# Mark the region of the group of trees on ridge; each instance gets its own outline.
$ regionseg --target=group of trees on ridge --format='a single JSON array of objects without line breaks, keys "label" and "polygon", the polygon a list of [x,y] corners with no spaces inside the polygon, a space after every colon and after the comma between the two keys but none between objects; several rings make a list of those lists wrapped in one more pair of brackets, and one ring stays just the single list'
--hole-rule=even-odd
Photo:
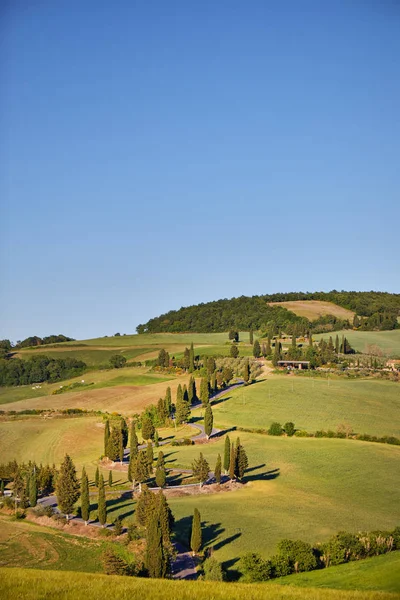
[{"label": "group of trees on ridge", "polygon": [[36,355],[26,360],[22,360],[18,358],[6,359],[0,359],[0,386],[14,386],[41,383],[46,381],[51,382],[74,377],[81,375],[87,367],[85,362],[72,358],[51,358],[45,355]]},{"label": "group of trees on ridge", "polygon": [[289,334],[303,335],[310,330],[316,333],[353,327],[349,321],[340,319],[332,315],[326,315],[310,322],[306,317],[300,317],[283,307],[277,306],[270,306],[268,302],[279,302],[299,300],[316,300],[329,301],[348,309],[365,318],[359,326],[362,329],[393,329],[398,326],[397,319],[400,313],[400,294],[391,294],[384,292],[339,292],[335,290],[329,292],[273,294],[269,295],[223,299],[173,310],[151,319],[147,323],[138,325],[137,333],[178,332],[223,332],[231,329],[244,330],[263,330],[274,334],[279,327]]}]

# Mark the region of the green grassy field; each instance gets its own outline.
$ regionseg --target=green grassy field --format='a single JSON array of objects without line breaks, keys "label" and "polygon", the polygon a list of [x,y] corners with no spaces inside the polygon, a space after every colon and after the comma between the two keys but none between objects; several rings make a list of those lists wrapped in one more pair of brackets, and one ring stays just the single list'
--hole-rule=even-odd
[{"label": "green grassy field", "polygon": [[[94,390],[111,387],[122,386],[145,386],[158,384],[174,379],[174,375],[169,375],[148,373],[149,368],[141,367],[126,367],[123,369],[113,369],[89,372],[81,376],[51,384],[43,382],[37,390],[35,386],[30,385],[20,386],[0,387],[0,405],[22,401],[23,400],[32,399],[36,407],[35,399],[51,395],[54,390],[58,389],[62,386],[66,387],[71,384],[85,381],[85,387],[75,389],[72,393],[82,392],[82,390],[90,394]],[[51,397],[51,401],[56,408],[60,397],[57,395]]]},{"label": "green grassy field", "polygon": [[386,356],[396,356],[400,357],[400,329],[389,331],[374,331],[370,332],[366,331],[361,331],[345,330],[328,334],[319,334],[312,337],[316,340],[320,340],[322,336],[326,340],[328,340],[331,334],[334,340],[337,333],[340,339],[342,335],[346,336],[352,347],[358,352],[369,353],[370,346],[378,346]]},{"label": "green grassy field", "polygon": [[[397,474],[400,468],[400,448],[386,445],[334,439],[279,438],[243,433],[239,436],[249,456],[250,469],[247,475],[248,483],[244,488],[231,492],[173,497],[168,500],[175,514],[177,535],[184,543],[188,542],[190,518],[195,507],[199,508],[204,526],[203,534],[206,544],[213,547],[218,561],[229,561],[255,548],[267,557],[273,554],[281,538],[303,539],[312,543],[322,542],[340,530],[354,531],[393,528],[400,523],[400,492]],[[223,454],[224,440],[220,438],[207,445],[186,447],[172,447],[166,453],[167,467],[189,467],[201,450],[213,469],[218,453]],[[121,512],[127,517],[133,513],[133,504],[125,504],[120,507],[117,502],[109,513],[112,521]],[[232,431],[231,440],[236,441],[236,434]]]},{"label": "green grassy field", "polygon": [[72,358],[85,362],[88,367],[97,367],[100,365],[107,365],[111,357],[116,354],[120,354],[125,357],[127,361],[135,359],[138,355],[143,355],[154,350],[154,347],[136,347],[134,348],[116,347],[112,349],[108,348],[85,347],[69,348],[68,346],[58,345],[53,347],[48,347],[44,346],[37,349],[22,350],[16,353],[17,357],[25,360],[38,355],[46,355],[55,358],[63,358],[61,359]]},{"label": "green grassy field", "polygon": [[370,590],[384,590],[390,592],[400,592],[400,551],[384,555],[345,564],[311,572],[292,575],[275,580],[274,583],[279,583],[283,585],[291,585],[303,587],[317,588],[324,588]]},{"label": "green grassy field", "polygon": [[8,516],[0,515],[0,567],[14,567],[35,568],[43,570],[80,571],[97,573],[102,571],[100,556],[107,546],[105,542],[67,534],[51,528],[42,526],[26,521],[12,521]]},{"label": "green grassy field", "polygon": [[72,573],[26,569],[2,569],[0,573],[2,584],[2,597],[6,599],[33,600],[40,598],[62,598],[66,600],[96,600],[104,596],[106,590],[111,589],[114,600],[177,600],[241,600],[246,597],[252,600],[265,600],[267,592],[269,600],[396,600],[397,595],[386,592],[364,592],[323,589],[315,589],[286,586],[258,584],[233,584],[209,582],[154,580],[92,574]]},{"label": "green grassy field", "polygon": [[[112,337],[97,338],[81,341],[78,343],[97,346],[115,346],[119,347],[126,346],[147,346],[156,345],[162,347],[164,345],[183,344],[189,347],[192,341],[194,345],[219,345],[224,344],[229,341],[227,332],[219,333],[192,333],[172,333],[140,334]],[[249,332],[240,332],[240,341],[249,341]],[[68,342],[61,344],[64,346],[72,345],[77,342]]]},{"label": "green grassy field", "polygon": [[394,382],[379,380],[350,380],[342,378],[328,378],[297,377],[285,375],[279,376],[273,375],[264,380],[245,388],[240,388],[228,393],[227,400],[220,399],[213,409],[216,423],[228,426],[236,426],[266,428],[274,421],[282,422],[293,421],[298,429],[304,429],[311,432],[320,429],[336,429],[341,422],[349,423],[356,432],[381,436],[392,435],[400,437],[400,421],[398,417],[400,409],[400,385]]}]

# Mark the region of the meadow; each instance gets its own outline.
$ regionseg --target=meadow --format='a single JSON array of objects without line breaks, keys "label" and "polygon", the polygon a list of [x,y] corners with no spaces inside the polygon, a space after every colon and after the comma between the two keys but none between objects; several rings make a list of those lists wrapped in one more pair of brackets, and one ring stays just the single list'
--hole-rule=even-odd
[{"label": "meadow", "polygon": [[381,350],[384,356],[400,357],[400,329],[397,329],[389,331],[362,331],[346,330],[324,334],[318,334],[312,337],[315,340],[323,339],[328,340],[331,334],[334,340],[337,333],[340,339],[343,334],[347,338],[351,345],[357,352],[368,353],[371,351],[371,347],[376,346]]},{"label": "meadow", "polygon": [[92,574],[70,573],[29,569],[8,569],[2,568],[0,574],[4,599],[17,598],[21,600],[37,600],[37,598],[51,598],[58,597],[64,600],[96,600],[102,597],[107,589],[112,589],[112,597],[116,600],[141,600],[145,599],[160,600],[209,600],[241,600],[246,597],[252,600],[266,600],[266,588],[269,600],[395,600],[400,596],[387,592],[349,591],[326,589],[315,589],[269,584],[267,589],[266,584],[232,584],[213,582],[172,581],[164,580],[154,580]]},{"label": "meadow", "polygon": [[[195,507],[200,509],[203,525],[203,536],[206,544],[213,547],[217,559],[233,567],[238,556],[255,548],[265,556],[273,555],[279,541],[284,538],[301,539],[314,543],[322,542],[340,530],[354,531],[380,529],[393,529],[400,521],[400,492],[397,473],[400,467],[400,448],[387,445],[336,439],[278,438],[241,432],[240,437],[248,455],[250,467],[246,476],[247,484],[239,490],[209,494],[206,489],[202,494],[168,498],[176,519],[175,532],[182,543],[188,544],[191,517]],[[165,450],[167,468],[191,468],[192,461],[202,451],[213,470],[219,452],[223,456],[224,438],[218,438],[208,444],[188,447],[171,447]],[[130,518],[134,511],[134,504],[130,499],[112,505],[109,516],[111,522],[120,514]],[[236,432],[231,432],[231,441],[236,441]]]},{"label": "meadow", "polygon": [[294,422],[297,429],[304,429],[311,432],[321,429],[331,429],[335,431],[341,423],[349,423],[356,433],[367,433],[380,436],[389,435],[400,437],[400,421],[398,417],[400,410],[400,388],[398,383],[383,380],[369,379],[351,380],[332,376],[328,378],[314,377],[310,374],[300,377],[285,375],[270,375],[265,379],[250,386],[233,390],[213,404],[214,418],[217,424],[227,426],[237,426],[259,428],[268,428],[272,422],[277,421],[283,424],[288,421]]},{"label": "meadow", "polygon": [[346,590],[356,589],[363,590],[384,590],[390,592],[400,592],[400,551],[396,551],[388,554],[346,564],[330,567],[326,569],[292,575],[274,580],[274,583],[279,583],[283,585],[291,585],[303,587],[317,588],[332,588]]}]

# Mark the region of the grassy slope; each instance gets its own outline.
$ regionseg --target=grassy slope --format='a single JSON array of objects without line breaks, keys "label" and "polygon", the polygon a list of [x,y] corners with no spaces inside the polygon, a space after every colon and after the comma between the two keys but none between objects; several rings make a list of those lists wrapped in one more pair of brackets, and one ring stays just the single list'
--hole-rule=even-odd
[{"label": "grassy slope", "polygon": [[[89,372],[81,376],[53,383],[41,383],[38,389],[31,385],[20,386],[0,387],[0,405],[31,399],[35,402],[35,399],[50,395],[55,390],[83,380],[88,387],[82,388],[82,391],[89,394],[96,389],[119,386],[138,386],[158,384],[173,379],[174,375],[148,374],[148,368],[140,367],[127,367],[121,370],[113,369]],[[52,396],[51,400],[56,408],[60,396]],[[77,388],[73,393],[79,392],[80,388]],[[35,405],[36,408],[40,402]]]},{"label": "grassy slope", "polygon": [[299,316],[308,318],[310,320],[314,320],[323,315],[333,315],[341,319],[349,319],[351,323],[355,313],[352,311],[337,305],[331,302],[311,300],[305,300],[301,301],[271,302],[268,305],[275,306],[282,306],[293,312]]},{"label": "grassy slope", "polygon": [[96,367],[100,365],[104,365],[109,363],[110,357],[116,354],[122,354],[128,361],[135,359],[140,355],[144,355],[153,350],[152,347],[127,348],[123,347],[108,348],[100,347],[81,347],[71,348],[66,346],[59,345],[52,347],[43,346],[37,349],[22,350],[16,353],[15,356],[22,359],[28,359],[37,355],[46,355],[55,358],[72,358],[83,361],[90,367]]},{"label": "grassy slope", "polygon": [[[266,556],[273,554],[279,541],[286,537],[303,539],[314,543],[325,540],[338,531],[345,529],[353,531],[395,527],[400,521],[400,491],[397,484],[397,474],[400,467],[400,448],[379,444],[338,440],[293,438],[272,438],[260,435],[242,433],[240,437],[249,456],[250,470],[247,477],[250,483],[243,489],[228,493],[195,495],[168,499],[176,517],[176,529],[179,537],[187,542],[192,514],[195,507],[200,509],[204,527],[203,534],[207,544],[214,547],[217,559],[228,561],[256,548]],[[199,456],[200,447],[172,448],[167,453],[167,467],[190,467],[193,460]],[[218,453],[223,455],[224,439],[219,439],[212,443],[201,446],[201,450],[213,469]],[[117,516],[120,507],[113,505],[111,521]],[[124,505],[123,512],[127,517],[134,507]],[[230,439],[235,442],[236,436],[233,432]]]},{"label": "grassy slope", "polygon": [[[346,336],[353,348],[359,352],[366,352],[368,349],[368,345],[378,345],[386,356],[400,356],[400,329],[389,331],[374,331],[376,332],[361,331],[345,330],[331,333],[334,340],[337,333],[340,339],[342,335]],[[329,334],[320,334],[313,336],[315,340],[319,340],[322,336],[325,340],[329,340]]]},{"label": "grassy slope", "polygon": [[326,569],[284,577],[273,582],[278,582],[283,585],[293,585],[303,587],[311,587],[343,589],[384,590],[390,592],[400,592],[400,550],[389,554],[333,567]]},{"label": "grassy slope", "polygon": [[50,598],[55,597],[74,600],[89,600],[103,597],[106,589],[111,589],[113,600],[125,599],[136,600],[151,599],[158,600],[195,600],[199,599],[226,600],[240,600],[245,597],[255,600],[265,600],[267,588],[268,598],[272,600],[384,600],[393,600],[399,596],[384,592],[362,592],[313,589],[305,589],[294,587],[284,587],[277,585],[251,584],[232,584],[209,582],[192,582],[138,579],[123,577],[73,573],[62,573],[51,571],[44,573],[40,571],[19,569],[1,569],[0,574],[2,581],[2,597],[6,599],[17,598],[21,600],[37,600],[37,598]]},{"label": "grassy slope", "polygon": [[394,382],[378,380],[350,380],[342,378],[329,378],[281,376],[270,376],[266,379],[246,388],[240,388],[229,393],[226,401],[221,400],[215,405],[214,416],[216,422],[228,426],[259,427],[268,428],[273,421],[282,422],[293,421],[298,429],[313,431],[324,428],[336,430],[339,424],[345,422],[350,424],[356,432],[378,435],[394,435],[400,437],[400,423],[398,417],[400,406],[400,385]]},{"label": "grassy slope", "polygon": [[0,515],[0,541],[1,547],[0,566],[64,570],[71,571],[102,572],[100,560],[100,555],[107,545],[103,542],[91,540],[86,538],[66,534],[54,529],[44,527],[25,521],[13,521],[8,517]]}]

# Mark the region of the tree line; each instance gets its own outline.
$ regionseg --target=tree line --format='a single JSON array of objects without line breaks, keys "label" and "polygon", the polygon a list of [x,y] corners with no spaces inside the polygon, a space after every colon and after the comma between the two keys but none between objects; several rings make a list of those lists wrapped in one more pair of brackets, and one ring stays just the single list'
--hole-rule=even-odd
[{"label": "tree line", "polygon": [[78,376],[82,374],[86,368],[86,364],[82,361],[72,358],[53,358],[43,355],[39,355],[31,357],[27,360],[22,360],[18,358],[4,359],[0,359],[0,386],[15,386],[46,382],[53,382]]},{"label": "tree line", "polygon": [[312,328],[315,333],[338,330],[352,326],[349,322],[329,314],[311,322],[304,317],[300,317],[283,307],[277,306],[270,306],[268,302],[278,302],[298,300],[316,300],[329,301],[353,311],[358,315],[369,318],[377,314],[385,314],[383,319],[372,318],[369,327],[376,329],[398,327],[397,318],[400,313],[400,294],[391,294],[383,292],[339,292],[335,290],[329,292],[273,294],[267,295],[226,299],[180,308],[151,319],[146,323],[138,325],[137,333],[178,332],[222,332],[234,329],[247,331],[252,330],[274,331],[280,328],[291,334],[303,335]]}]

